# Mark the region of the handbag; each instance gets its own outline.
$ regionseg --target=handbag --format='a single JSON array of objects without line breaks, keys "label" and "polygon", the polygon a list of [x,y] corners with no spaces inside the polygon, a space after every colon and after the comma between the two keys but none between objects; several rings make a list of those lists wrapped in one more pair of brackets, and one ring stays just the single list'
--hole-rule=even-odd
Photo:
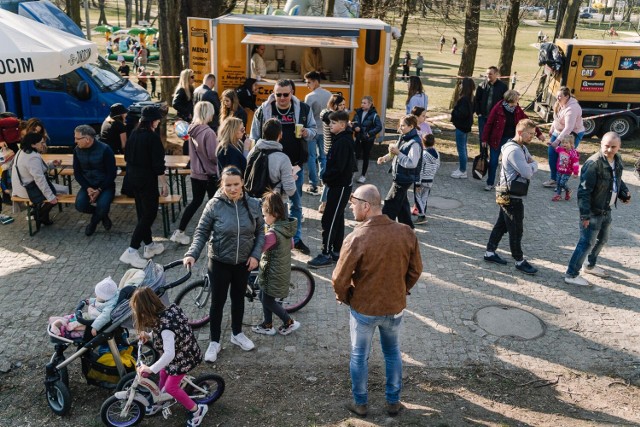
[{"label": "handbag", "polygon": [[486,148],[481,148],[480,154],[474,158],[473,164],[473,168],[472,177],[475,179],[480,180],[487,174],[488,168],[487,152]]},{"label": "handbag", "polygon": [[[16,163],[16,170],[20,184],[27,190],[28,197],[32,204],[37,205],[41,204],[47,200],[45,196],[35,181],[35,180],[26,185],[23,182],[19,171],[19,167],[18,160],[20,154],[19,152],[15,159]],[[54,186],[51,182],[48,176],[45,176],[46,181],[54,195],[56,194],[56,190]],[[42,161],[43,165],[48,168],[45,162]]]},{"label": "handbag", "polygon": [[502,169],[502,173],[505,178],[506,188],[506,192],[508,195],[520,197],[527,195],[529,186],[530,180],[525,178],[518,174],[518,176],[511,181],[507,181],[506,173],[503,166]]}]

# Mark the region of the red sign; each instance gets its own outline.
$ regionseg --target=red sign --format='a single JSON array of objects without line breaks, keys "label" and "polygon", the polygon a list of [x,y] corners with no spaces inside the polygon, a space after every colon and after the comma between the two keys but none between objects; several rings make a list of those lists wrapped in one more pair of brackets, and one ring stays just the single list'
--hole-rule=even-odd
[{"label": "red sign", "polygon": [[583,92],[604,92],[605,82],[606,81],[585,81],[583,80],[580,87],[580,91]]}]

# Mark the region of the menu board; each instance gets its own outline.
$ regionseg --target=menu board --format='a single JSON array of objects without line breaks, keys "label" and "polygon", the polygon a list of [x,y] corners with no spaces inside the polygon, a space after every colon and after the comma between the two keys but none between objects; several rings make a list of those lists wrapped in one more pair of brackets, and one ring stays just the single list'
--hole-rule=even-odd
[{"label": "menu board", "polygon": [[189,66],[194,72],[196,82],[203,82],[204,75],[211,72],[212,65],[211,64],[211,20],[208,19],[188,17],[189,35]]}]

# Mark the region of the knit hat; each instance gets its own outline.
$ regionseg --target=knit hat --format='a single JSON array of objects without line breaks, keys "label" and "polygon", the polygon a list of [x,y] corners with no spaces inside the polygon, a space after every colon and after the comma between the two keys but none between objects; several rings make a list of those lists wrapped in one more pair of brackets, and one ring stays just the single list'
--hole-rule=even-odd
[{"label": "knit hat", "polygon": [[140,122],[141,121],[151,121],[158,120],[162,119],[163,116],[161,111],[160,108],[153,106],[147,106],[142,109]]},{"label": "knit hat", "polygon": [[117,104],[113,104],[110,108],[110,117],[113,118],[128,113],[129,110],[122,104],[120,103],[115,103]]},{"label": "knit hat", "polygon": [[95,293],[96,297],[105,301],[106,301],[114,297],[117,291],[117,286],[110,276],[109,276],[98,283],[95,287]]}]

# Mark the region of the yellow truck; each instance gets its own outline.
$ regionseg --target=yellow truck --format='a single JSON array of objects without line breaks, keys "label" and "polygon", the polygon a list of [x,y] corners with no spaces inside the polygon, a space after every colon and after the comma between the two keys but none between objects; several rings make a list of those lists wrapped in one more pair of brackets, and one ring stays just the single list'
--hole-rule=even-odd
[{"label": "yellow truck", "polygon": [[567,86],[582,106],[586,136],[596,135],[600,136],[609,131],[615,131],[623,138],[628,138],[637,129],[640,122],[640,43],[625,41],[566,39],[557,39],[555,44],[546,43],[541,46],[539,61],[540,65],[544,65],[544,72],[539,85],[535,105],[536,112],[547,121],[552,119],[556,93],[561,86]]},{"label": "yellow truck", "polygon": [[295,85],[295,96],[302,100],[309,91],[304,82],[303,58],[312,47],[316,55],[321,58],[322,70],[327,79],[322,82],[322,87],[345,98],[350,111],[360,107],[361,98],[366,95],[372,96],[380,117],[386,116],[387,74],[390,59],[391,27],[377,19],[335,18],[308,16],[269,15],[238,15],[230,14],[214,19],[188,17],[189,32],[188,45],[191,68],[196,72],[196,80],[211,72],[216,75],[216,90],[220,93],[226,89],[235,89],[251,76],[251,53],[254,46],[265,45],[263,56],[267,72],[258,83],[257,104],[264,102],[273,91],[276,81],[280,79],[291,79]]}]

